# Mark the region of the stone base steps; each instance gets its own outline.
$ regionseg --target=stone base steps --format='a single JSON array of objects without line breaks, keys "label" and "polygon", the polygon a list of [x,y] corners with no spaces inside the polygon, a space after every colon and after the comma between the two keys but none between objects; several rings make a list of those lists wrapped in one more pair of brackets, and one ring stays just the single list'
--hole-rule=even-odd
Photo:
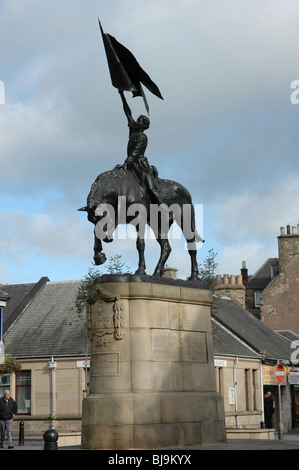
[{"label": "stone base steps", "polygon": [[274,429],[251,429],[241,428],[237,429],[226,429],[227,439],[265,439],[267,440],[274,439],[274,435],[275,431]]},{"label": "stone base steps", "polygon": [[61,432],[59,433],[58,434],[58,449],[59,447],[76,446],[81,445],[81,432]]}]

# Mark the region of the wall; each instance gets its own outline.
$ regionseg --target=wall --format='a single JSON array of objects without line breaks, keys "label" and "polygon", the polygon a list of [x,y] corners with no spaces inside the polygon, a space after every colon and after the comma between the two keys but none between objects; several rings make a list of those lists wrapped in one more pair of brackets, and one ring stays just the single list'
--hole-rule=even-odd
[{"label": "wall", "polygon": [[[263,419],[263,403],[261,383],[261,364],[259,360],[243,358],[237,358],[225,356],[215,356],[215,373],[218,393],[221,393],[224,399],[224,405],[226,428],[235,428],[260,429],[260,423]],[[249,371],[249,377],[248,390],[252,390],[253,382],[255,382],[255,388],[256,404],[253,403],[253,394],[249,392],[249,409],[246,409],[245,376],[245,370]],[[235,389],[235,403],[231,403],[231,390]],[[236,380],[236,387],[233,386]]]},{"label": "wall", "polygon": [[[52,416],[52,371],[49,367],[50,358],[31,360],[22,360],[23,370],[31,370],[31,415],[15,415],[13,432],[15,436],[18,434],[20,421],[24,421],[25,436],[42,436],[43,432],[53,426],[58,431],[81,431],[81,421],[83,394],[86,387],[85,382],[85,368],[76,366],[78,360],[81,364],[84,359],[82,358],[53,358],[57,365],[55,372],[55,400],[56,416]],[[16,397],[16,387],[14,378],[11,382],[11,396]]]},{"label": "wall", "polygon": [[261,320],[269,327],[274,330],[290,330],[298,334],[299,334],[299,257],[295,256],[289,264],[285,267],[284,271],[279,273],[270,283],[266,288],[261,295],[261,311],[260,309]]}]

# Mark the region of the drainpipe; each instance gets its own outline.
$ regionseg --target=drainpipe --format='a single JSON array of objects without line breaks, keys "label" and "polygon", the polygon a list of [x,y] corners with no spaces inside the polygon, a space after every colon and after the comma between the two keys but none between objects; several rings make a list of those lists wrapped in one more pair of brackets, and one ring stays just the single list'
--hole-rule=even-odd
[{"label": "drainpipe", "polygon": [[238,430],[239,426],[237,412],[237,385],[236,374],[236,370],[238,363],[238,357],[236,357],[234,361],[233,372],[234,389],[235,399],[235,404],[236,422],[236,427]]},{"label": "drainpipe", "polygon": [[56,411],[56,373],[57,363],[55,362],[53,356],[51,360],[49,363],[49,368],[51,371],[51,428],[55,429]]}]

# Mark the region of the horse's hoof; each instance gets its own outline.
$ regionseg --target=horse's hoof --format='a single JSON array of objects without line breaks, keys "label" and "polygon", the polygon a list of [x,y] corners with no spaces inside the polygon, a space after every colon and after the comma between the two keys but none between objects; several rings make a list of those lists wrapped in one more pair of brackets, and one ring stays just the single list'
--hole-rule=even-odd
[{"label": "horse's hoof", "polygon": [[135,275],[141,275],[139,276],[146,275],[146,273],[144,269],[137,269],[135,273]]},{"label": "horse's hoof", "polygon": [[99,253],[95,255],[94,258],[95,265],[100,265],[105,263],[107,259],[105,254],[103,253]]},{"label": "horse's hoof", "polygon": [[113,235],[109,235],[103,239],[103,242],[108,243],[106,244],[113,242],[114,238],[113,239]]},{"label": "horse's hoof", "polygon": [[199,281],[200,279],[199,275],[198,274],[194,274],[190,276],[189,280],[192,281]]},{"label": "horse's hoof", "polygon": [[162,276],[162,272],[158,271],[156,271],[153,273],[153,277],[161,277]]}]

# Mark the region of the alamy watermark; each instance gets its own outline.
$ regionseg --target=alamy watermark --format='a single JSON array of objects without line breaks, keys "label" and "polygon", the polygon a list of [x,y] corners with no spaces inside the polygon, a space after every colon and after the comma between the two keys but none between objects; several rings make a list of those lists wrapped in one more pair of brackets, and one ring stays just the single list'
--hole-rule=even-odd
[{"label": "alamy watermark", "polygon": [[0,104],[5,104],[5,86],[3,81],[1,79],[0,81]]},{"label": "alamy watermark", "polygon": [[295,365],[299,364],[299,340],[293,340],[291,344],[291,349],[294,349],[290,357],[290,360],[293,365]]},{"label": "alamy watermark", "polygon": [[[106,203],[98,205],[94,213],[97,220],[95,228],[95,233],[98,239],[110,240],[132,238],[151,239],[158,238],[165,239],[170,237],[173,239],[181,239],[183,235],[187,242],[204,242],[200,234],[203,232],[203,204],[179,204],[175,203],[169,206],[165,204],[150,204],[149,210],[142,204],[136,203],[127,206],[126,196],[118,196],[118,202],[117,207]],[[197,229],[195,226],[195,219],[197,224]],[[172,221],[178,222],[172,225]],[[134,225],[134,229],[129,227]],[[115,231],[118,226],[117,233]]]},{"label": "alamy watermark", "polygon": [[292,104],[297,105],[299,102],[299,80],[293,80],[291,83],[290,88],[295,90],[291,93],[290,100]]}]

